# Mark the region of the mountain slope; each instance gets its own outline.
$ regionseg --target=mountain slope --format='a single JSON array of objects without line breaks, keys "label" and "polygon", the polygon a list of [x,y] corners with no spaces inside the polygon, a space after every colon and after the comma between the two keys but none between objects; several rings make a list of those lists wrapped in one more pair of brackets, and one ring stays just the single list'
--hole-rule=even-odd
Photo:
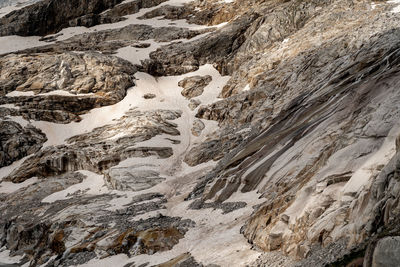
[{"label": "mountain slope", "polygon": [[237,1],[94,1],[62,3],[57,0],[44,0],[5,15],[0,20],[0,122],[3,126],[0,142],[0,262],[30,266],[323,266],[391,266],[398,261],[398,182],[400,98],[399,87],[400,15],[395,12],[397,3],[343,0]]}]

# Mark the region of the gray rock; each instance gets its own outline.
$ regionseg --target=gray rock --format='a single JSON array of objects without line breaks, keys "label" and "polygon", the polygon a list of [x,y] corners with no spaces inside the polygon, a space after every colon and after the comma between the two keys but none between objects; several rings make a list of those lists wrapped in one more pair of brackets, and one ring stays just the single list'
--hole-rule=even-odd
[{"label": "gray rock", "polygon": [[190,39],[200,34],[213,31],[213,29],[190,30],[186,28],[176,27],[172,26],[168,27],[153,27],[149,25],[141,24],[132,24],[121,28],[109,30],[105,30],[81,34],[79,34],[65,40],[55,43],[23,50],[16,53],[48,53],[52,52],[57,53],[61,53],[69,51],[100,51],[106,54],[111,54],[116,52],[120,48],[130,46],[140,48],[145,48],[151,45],[148,43],[143,43],[143,41],[153,39],[158,42],[166,42],[178,39]]},{"label": "gray rock", "polygon": [[192,111],[196,109],[201,103],[201,101],[196,99],[190,99],[188,106]]},{"label": "gray rock", "polygon": [[[96,107],[114,104],[125,98],[126,90],[134,84],[133,75],[137,69],[130,63],[122,59],[93,52],[82,54],[69,52],[60,54],[8,55],[0,58],[0,93],[1,97],[0,104],[14,104],[19,109],[5,110],[12,115],[37,120],[44,120],[64,123],[81,120],[78,116]],[[14,91],[19,92],[31,92],[39,95],[29,96],[4,96]],[[53,95],[40,95],[45,93],[51,93],[57,89],[71,95],[64,95],[57,93]]]},{"label": "gray rock", "polygon": [[386,237],[382,239],[379,240],[375,248],[373,255],[372,267],[387,267],[396,266],[399,264],[400,260],[400,237],[393,236],[395,237]]},{"label": "gray rock", "polygon": [[[177,125],[167,120],[178,119],[181,115],[181,111],[175,111],[161,110],[142,112],[132,109],[122,118],[113,124],[97,128],[89,133],[75,136],[67,140],[67,144],[53,147],[49,147],[36,153],[35,156],[28,159],[18,168],[11,173],[6,179],[15,182],[21,182],[34,176],[42,177],[46,177],[63,174],[67,172],[79,170],[87,170],[99,173],[103,173],[108,169],[116,165],[122,160],[133,157],[144,157],[155,156],[161,158],[167,158],[172,156],[172,147],[151,147],[136,145],[134,144],[148,140],[157,135],[166,134],[176,136],[181,133],[176,129]],[[118,136],[119,131],[125,133],[123,136]],[[121,184],[117,187],[123,187]]]},{"label": "gray rock", "polygon": [[147,189],[152,187],[161,182],[165,180],[165,178],[160,177],[158,172],[149,170],[139,170],[135,167],[128,167],[124,168],[111,168],[108,173],[106,177],[107,181],[111,184],[112,188],[117,190],[128,191],[139,191]]},{"label": "gray rock", "polygon": [[201,133],[205,127],[204,123],[201,120],[197,119],[195,120],[194,120],[192,129],[191,130],[192,134],[195,136],[200,136],[201,134]]},{"label": "gray rock", "polygon": [[99,14],[105,10],[114,6],[123,0],[86,0],[77,2],[76,0],[45,0],[12,12],[0,18],[0,36],[13,35],[20,35],[24,36],[35,35],[44,35],[54,33],[68,26],[84,26],[88,27],[93,26],[99,23]]},{"label": "gray rock", "polygon": [[148,99],[152,99],[156,97],[156,95],[151,93],[150,93],[143,95],[143,98]]},{"label": "gray rock", "polygon": [[180,81],[179,81],[178,85],[184,88],[181,93],[184,96],[189,99],[199,96],[203,93],[205,87],[211,82],[212,78],[210,75],[206,75],[208,76],[194,76],[188,77]]},{"label": "gray rock", "polygon": [[24,127],[13,121],[0,119],[0,168],[11,164],[15,161],[23,158],[24,157],[39,151],[45,141],[47,141],[45,134],[31,125]]}]

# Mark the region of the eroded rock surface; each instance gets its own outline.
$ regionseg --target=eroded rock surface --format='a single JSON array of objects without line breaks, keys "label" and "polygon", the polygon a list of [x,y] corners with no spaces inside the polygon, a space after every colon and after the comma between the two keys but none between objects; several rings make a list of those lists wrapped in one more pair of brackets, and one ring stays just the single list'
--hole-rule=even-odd
[{"label": "eroded rock surface", "polygon": [[[400,18],[395,3],[345,0],[238,1],[123,1],[82,3],[88,13],[75,6],[55,20],[49,15],[50,26],[38,20],[28,28],[26,21],[52,10],[57,13],[60,2],[47,0],[2,17],[0,21],[0,35],[19,33],[24,35],[53,33],[68,26],[105,24],[100,27],[86,29],[64,38],[60,35],[44,36],[41,44],[3,56],[0,60],[0,123],[3,127],[0,156],[0,244],[10,251],[12,256],[26,254],[18,263],[28,262],[32,265],[67,266],[91,262],[100,265],[112,258],[126,266],[272,266],[389,266],[396,264],[400,209],[399,205],[400,67]],[[40,12],[37,8],[45,3],[50,4]],[[71,134],[64,134],[66,126],[70,126]],[[63,31],[68,34],[78,27]]]},{"label": "eroded rock surface", "polygon": [[140,24],[132,24],[121,28],[109,30],[105,30],[88,33],[79,34],[65,40],[59,41],[55,43],[32,48],[21,51],[20,53],[46,53],[53,52],[60,53],[68,51],[100,51],[106,54],[115,53],[118,49],[129,46],[139,48],[145,48],[150,46],[150,44],[144,41],[154,40],[157,42],[166,42],[174,40],[186,39],[190,39],[200,34],[212,31],[212,28],[207,29],[191,30],[184,28],[174,26],[154,27],[150,25]]},{"label": "eroded rock surface", "polygon": [[[125,159],[135,157],[144,157],[155,156],[161,158],[167,158],[172,156],[172,147],[158,147],[144,146],[136,145],[152,138],[157,135],[164,134],[175,136],[181,133],[176,129],[177,125],[167,120],[177,119],[181,115],[179,111],[167,111],[161,110],[157,111],[143,112],[137,111],[133,109],[124,116],[115,124],[100,127],[89,133],[75,136],[67,140],[65,145],[48,147],[38,152],[32,157],[28,159],[17,169],[5,179],[18,183],[35,176],[44,177],[63,174],[70,171],[85,170],[101,173]],[[118,175],[111,172],[110,176]],[[119,178],[123,179],[120,172]],[[92,140],[88,144],[87,140]]]},{"label": "eroded rock surface", "polygon": [[89,27],[98,24],[99,14],[123,1],[120,0],[89,0],[81,1],[71,0],[65,1],[45,0],[12,12],[0,18],[0,36],[13,35],[20,35],[24,36],[35,35],[44,35],[56,32],[68,26],[85,26]]},{"label": "eroded rock surface", "polygon": [[127,89],[135,84],[133,75],[136,71],[135,67],[129,62],[116,57],[106,56],[99,53],[90,53],[82,54],[70,52],[60,54],[8,55],[0,59],[0,84],[2,97],[0,104],[13,104],[15,108],[3,107],[4,111],[14,116],[19,115],[26,119],[55,121],[64,123],[79,120],[79,115],[97,107],[114,104],[125,97]]},{"label": "eroded rock surface", "polygon": [[9,165],[13,162],[38,151],[39,151],[43,143],[47,140],[45,134],[36,128],[30,125],[24,127],[17,123],[13,121],[7,120],[0,120],[0,167],[3,167]]},{"label": "eroded rock surface", "polygon": [[212,77],[208,75],[209,76],[198,76],[188,77],[179,82],[178,85],[184,88],[181,93],[184,96],[189,99],[199,96],[203,93],[205,87],[209,84],[212,79]]}]

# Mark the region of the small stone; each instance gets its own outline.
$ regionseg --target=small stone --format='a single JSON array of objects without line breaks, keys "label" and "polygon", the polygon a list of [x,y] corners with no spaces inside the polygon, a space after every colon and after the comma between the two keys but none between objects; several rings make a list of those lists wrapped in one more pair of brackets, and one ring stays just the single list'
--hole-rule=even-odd
[{"label": "small stone", "polygon": [[193,122],[193,126],[191,130],[191,131],[193,135],[198,137],[199,135],[200,137],[201,133],[205,127],[204,123],[199,119],[197,119]]},{"label": "small stone", "polygon": [[196,99],[190,99],[190,101],[188,105],[188,106],[192,111],[198,107],[201,103],[201,101]]},{"label": "small stone", "polygon": [[156,97],[156,95],[151,93],[148,93],[142,96],[144,97],[142,98],[147,99],[152,99]]}]

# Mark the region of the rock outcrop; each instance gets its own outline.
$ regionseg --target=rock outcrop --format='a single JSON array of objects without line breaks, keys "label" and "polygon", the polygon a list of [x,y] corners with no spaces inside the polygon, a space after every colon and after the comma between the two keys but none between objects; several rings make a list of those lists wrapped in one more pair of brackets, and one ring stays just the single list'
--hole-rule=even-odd
[{"label": "rock outcrop", "polygon": [[30,125],[24,127],[17,123],[13,121],[7,120],[0,120],[0,167],[3,167],[9,165],[13,162],[23,158],[24,157],[39,151],[43,143],[47,140],[45,134],[36,128]]},{"label": "rock outcrop", "polygon": [[59,54],[38,54],[30,55],[26,54],[5,56],[0,59],[0,82],[1,94],[0,105],[14,105],[15,109],[9,108],[4,111],[14,115],[22,116],[27,119],[53,121],[65,123],[79,120],[80,115],[94,108],[117,103],[125,97],[127,89],[134,85],[133,75],[136,71],[135,67],[129,62],[116,57],[102,55],[94,52],[83,54],[70,52]]},{"label": "rock outcrop", "polygon": [[[400,15],[395,3],[345,0],[237,1],[180,1],[148,0],[120,1],[92,0],[84,2],[45,0],[0,17],[0,35],[44,35],[57,32],[66,27],[85,26],[90,28],[71,28],[58,35],[44,36],[37,43],[22,49],[18,45],[0,59],[0,227],[0,255],[0,259],[9,252],[17,264],[68,266],[87,263],[111,265],[109,260],[120,262],[122,266],[333,266],[394,266],[398,261],[400,198],[400,91]],[[6,45],[13,37],[0,38]]]},{"label": "rock outcrop", "polygon": [[[28,159],[17,169],[7,177],[5,179],[16,183],[20,183],[32,177],[46,177],[64,174],[71,171],[86,170],[98,173],[102,173],[111,167],[128,158],[155,156],[161,158],[166,158],[172,156],[172,147],[156,147],[135,145],[161,134],[176,136],[181,133],[176,129],[177,125],[167,120],[174,120],[180,117],[180,111],[162,111],[141,112],[133,110],[130,111],[116,123],[97,128],[89,133],[75,136],[67,140],[65,145],[49,147],[38,152],[32,157]],[[123,179],[123,173],[113,170],[108,174],[110,179],[114,181],[113,177],[118,176],[117,180]],[[115,188],[122,188],[115,182],[111,182]],[[86,140],[91,140],[90,144]],[[161,179],[152,179],[156,181]]]},{"label": "rock outcrop", "polygon": [[13,35],[20,35],[24,36],[37,35],[44,35],[58,32],[60,29],[70,26],[84,26],[88,27],[93,26],[99,23],[99,14],[104,11],[114,6],[123,1],[119,0],[87,0],[83,1],[73,0],[69,0],[61,2],[54,0],[45,0],[12,12],[0,18],[0,36]]},{"label": "rock outcrop", "polygon": [[197,70],[199,66],[208,63],[215,63],[221,66],[220,68],[223,75],[228,73],[223,69],[225,62],[229,60],[244,41],[244,34],[257,17],[257,15],[246,15],[235,20],[230,23],[225,27],[214,32],[203,38],[190,42],[166,45],[150,54],[150,60],[146,60],[143,64],[144,71],[156,76],[171,75],[176,75],[191,72]]},{"label": "rock outcrop", "polygon": [[203,77],[199,76],[188,77],[179,82],[178,85],[184,88],[181,93],[184,96],[189,99],[199,96],[203,93],[205,87],[209,84],[212,79],[213,78],[209,75]]}]

